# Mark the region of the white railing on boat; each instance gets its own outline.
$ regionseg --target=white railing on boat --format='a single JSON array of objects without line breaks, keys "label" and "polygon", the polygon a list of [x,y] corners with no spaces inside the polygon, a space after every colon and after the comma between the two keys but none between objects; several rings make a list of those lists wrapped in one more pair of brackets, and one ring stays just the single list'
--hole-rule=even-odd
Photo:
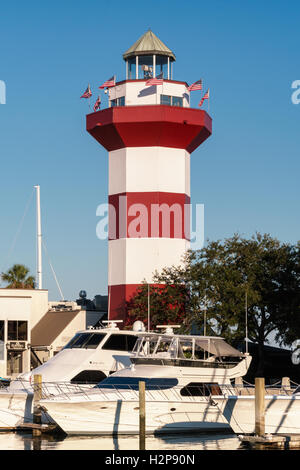
[{"label": "white railing on boat", "polygon": [[[16,379],[14,383],[18,382],[18,386],[13,391],[8,387],[1,388],[1,393],[5,392],[10,393],[25,392],[34,393],[36,387],[41,387],[41,393],[42,399],[47,399],[59,396],[67,400],[71,400],[74,395],[81,394],[87,401],[92,400],[96,394],[100,400],[119,399],[134,400],[138,400],[139,396],[138,385],[124,382],[120,383],[98,385],[85,383],[75,384],[68,382],[44,382],[40,385],[32,384],[28,381],[20,379]],[[198,401],[200,398],[208,400],[214,395],[228,396],[255,395],[255,386],[246,382],[236,385],[223,384],[212,384],[200,383],[193,385],[170,386],[169,388],[165,385],[146,385],[146,400],[151,401],[182,401],[186,400],[191,401]],[[270,386],[266,385],[265,389],[266,395],[292,395],[296,390],[300,391],[299,385],[291,381],[290,386],[283,386],[281,381]]]}]

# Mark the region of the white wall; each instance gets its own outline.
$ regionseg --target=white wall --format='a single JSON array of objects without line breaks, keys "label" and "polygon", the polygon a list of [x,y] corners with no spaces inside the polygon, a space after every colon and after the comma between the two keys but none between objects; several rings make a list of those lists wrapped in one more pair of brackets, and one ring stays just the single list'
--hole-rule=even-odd
[{"label": "white wall", "polygon": [[183,149],[170,148],[164,147],[130,147],[109,152],[109,195],[127,192],[153,192],[158,191],[165,192],[178,193],[190,195],[190,154]]},{"label": "white wall", "polygon": [[160,94],[179,97],[183,97],[183,107],[189,107],[190,93],[187,89],[187,85],[183,83],[169,82],[164,81],[163,85],[151,86],[145,86],[146,80],[144,81],[128,81],[114,87],[109,88],[109,99],[113,100],[119,97],[125,96],[125,106],[136,105],[149,105],[160,104]]},{"label": "white wall", "polygon": [[30,315],[31,327],[32,329],[45,314],[48,310],[48,290],[20,289],[0,289],[0,298],[8,296],[14,298],[12,297],[17,297],[21,298],[25,296],[31,298],[30,307]]},{"label": "white wall", "polygon": [[149,283],[153,282],[153,275],[155,270],[161,272],[163,268],[175,265],[177,266],[182,264],[181,259],[190,246],[190,243],[184,239],[154,238],[127,238],[109,241],[109,285],[137,284],[142,283],[144,279]]}]

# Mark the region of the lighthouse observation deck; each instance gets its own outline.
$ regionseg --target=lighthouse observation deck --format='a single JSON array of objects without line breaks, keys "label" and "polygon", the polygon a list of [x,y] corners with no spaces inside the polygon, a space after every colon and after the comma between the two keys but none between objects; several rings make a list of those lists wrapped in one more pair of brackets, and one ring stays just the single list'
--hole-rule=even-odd
[{"label": "lighthouse observation deck", "polygon": [[182,107],[190,107],[190,94],[187,83],[164,79],[161,85],[154,85],[146,86],[147,80],[145,79],[126,80],[116,83],[115,87],[110,88],[108,92],[109,96],[109,107],[117,106],[144,105],[168,105]]},{"label": "lighthouse observation deck", "polygon": [[183,108],[166,105],[145,105],[143,106],[121,106],[109,108],[87,115],[87,130],[106,150],[111,151],[126,147],[141,147],[156,146],[185,149],[190,153],[194,151],[198,146],[210,136],[212,131],[212,121],[209,115],[203,110],[199,110],[191,108]]}]

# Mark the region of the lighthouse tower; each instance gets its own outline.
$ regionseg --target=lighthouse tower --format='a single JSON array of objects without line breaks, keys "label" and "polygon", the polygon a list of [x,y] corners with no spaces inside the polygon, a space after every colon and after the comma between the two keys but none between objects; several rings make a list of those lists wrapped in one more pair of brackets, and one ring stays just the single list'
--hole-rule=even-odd
[{"label": "lighthouse tower", "polygon": [[[155,271],[161,272],[164,267],[179,265],[185,252],[189,249],[190,177],[190,155],[211,133],[211,117],[203,110],[190,108],[190,95],[187,82],[173,80],[174,53],[149,29],[123,56],[126,66],[126,80],[120,81],[108,90],[109,108],[87,115],[87,130],[109,153],[109,242],[108,273],[109,319],[126,319],[126,303],[134,294],[142,282],[153,283],[153,275]],[[162,83],[149,85],[148,80],[155,77],[164,79]]]}]

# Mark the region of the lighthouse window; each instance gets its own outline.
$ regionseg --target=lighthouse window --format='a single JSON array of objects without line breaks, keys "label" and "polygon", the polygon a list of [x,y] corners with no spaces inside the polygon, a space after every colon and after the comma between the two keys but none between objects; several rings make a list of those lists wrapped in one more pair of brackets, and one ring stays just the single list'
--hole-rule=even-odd
[{"label": "lighthouse window", "polygon": [[171,105],[171,98],[173,97],[166,95],[160,95],[160,98],[161,104],[166,105]]},{"label": "lighthouse window", "polygon": [[161,104],[166,105],[177,106],[182,107],[183,105],[183,99],[184,98],[180,97],[165,95],[160,95],[160,100]]},{"label": "lighthouse window", "polygon": [[132,80],[132,79],[136,79],[136,59],[135,57],[128,59],[128,78]]},{"label": "lighthouse window", "polygon": [[161,56],[157,55],[156,58],[156,76],[163,72],[163,77],[164,79],[168,79],[168,58],[165,56]]},{"label": "lighthouse window", "polygon": [[125,96],[121,96],[123,97],[120,97],[116,99],[110,101],[111,105],[111,107],[120,106],[125,106]]},{"label": "lighthouse window", "polygon": [[153,76],[153,55],[149,56],[139,56],[139,69],[138,78],[147,79],[152,78]]},{"label": "lighthouse window", "polygon": [[183,105],[183,98],[181,97],[172,97],[172,105],[174,106],[178,106],[182,107]]}]

